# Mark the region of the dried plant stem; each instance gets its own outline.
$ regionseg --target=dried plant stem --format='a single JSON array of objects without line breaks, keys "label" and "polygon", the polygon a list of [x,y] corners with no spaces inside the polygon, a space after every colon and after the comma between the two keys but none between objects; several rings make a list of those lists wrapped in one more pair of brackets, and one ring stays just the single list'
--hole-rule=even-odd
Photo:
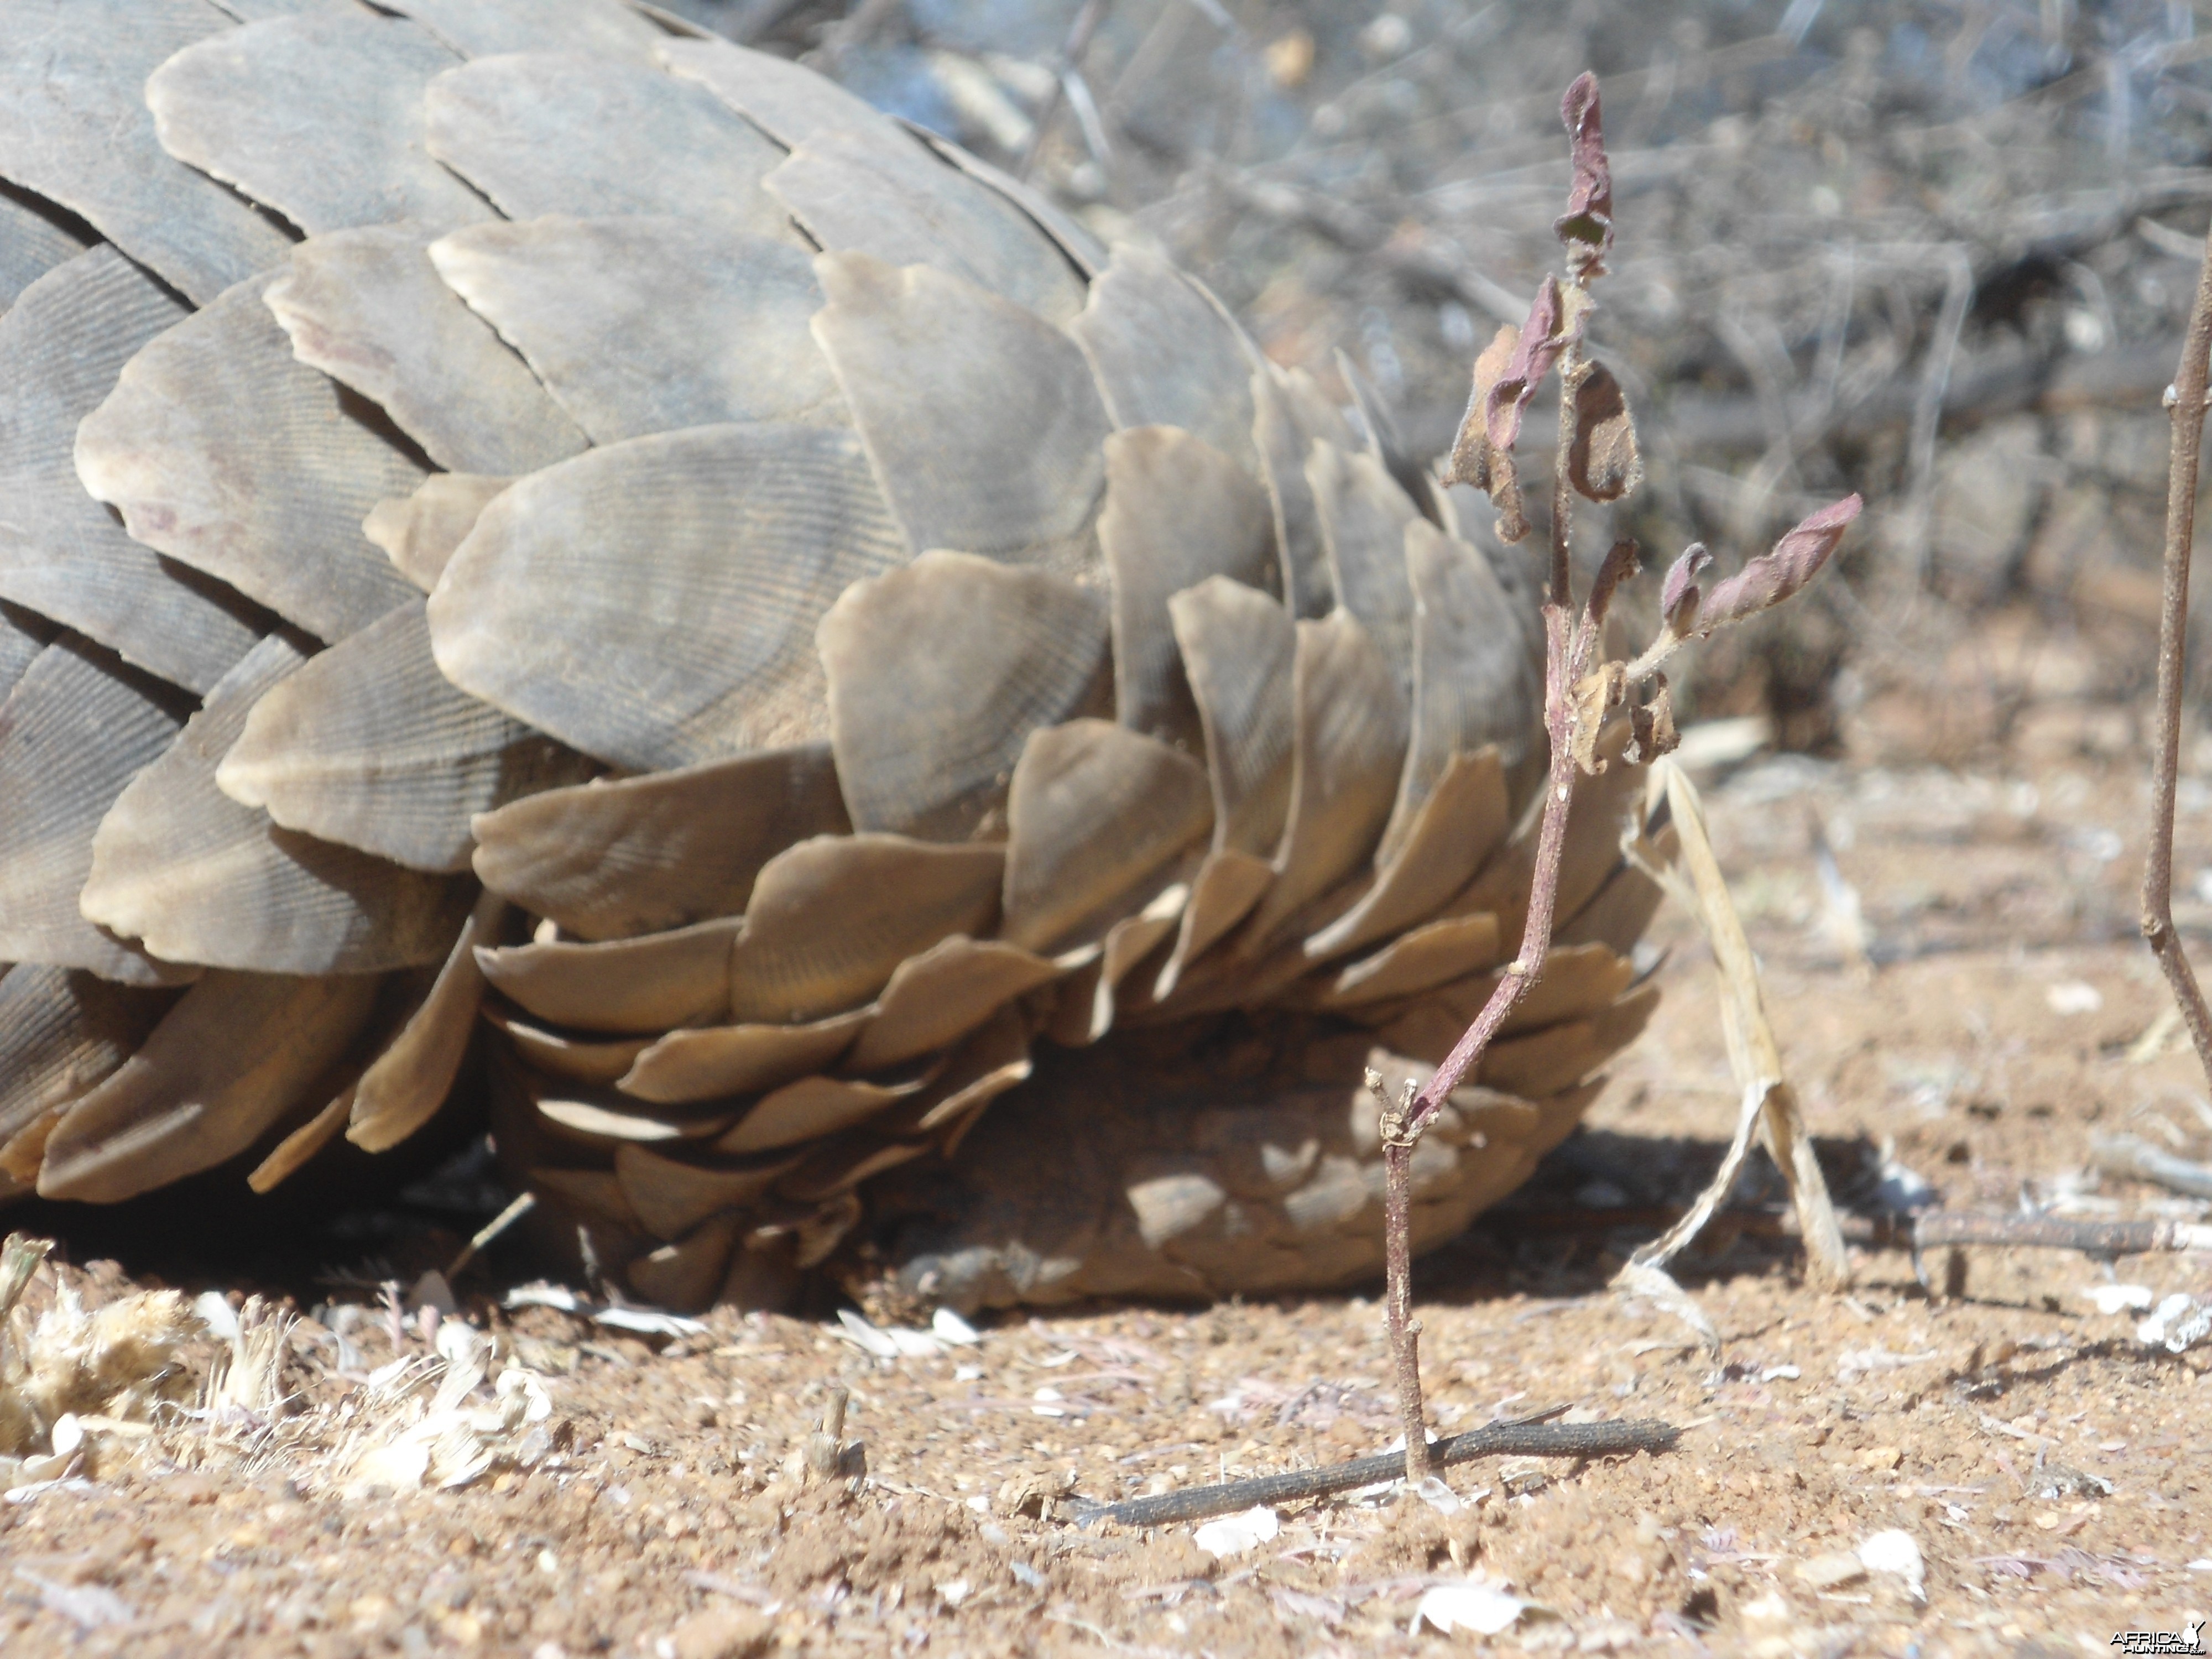
[{"label": "dried plant stem", "polygon": [[2174,382],[2168,391],[2172,429],[2159,656],[2151,833],[2142,889],[2142,931],[2167,977],[2207,1076],[2212,1076],[2212,1017],[2172,919],[2172,860],[2190,567],[2208,382],[2212,377],[2212,245],[2209,243]]},{"label": "dried plant stem", "polygon": [[[1589,665],[1583,659],[1595,648],[1596,629],[1572,629],[1570,556],[1572,498],[1565,460],[1574,436],[1573,398],[1563,388],[1554,472],[1548,588],[1542,613],[1546,633],[1546,728],[1550,750],[1547,791],[1531,883],[1529,907],[1518,951],[1480,1014],[1423,1088],[1401,1109],[1385,1104],[1382,1124],[1385,1210],[1386,1317],[1406,1437],[1405,1462],[1407,1479],[1418,1483],[1435,1468],[1428,1442],[1418,1353],[1420,1328],[1411,1315],[1411,1162],[1419,1138],[1445,1101],[1474,1068],[1509,1015],[1541,976],[1551,943],[1565,836],[1578,770],[1574,757],[1571,689]],[[1571,386],[1580,354],[1571,347],[1559,362],[1562,387]]]}]

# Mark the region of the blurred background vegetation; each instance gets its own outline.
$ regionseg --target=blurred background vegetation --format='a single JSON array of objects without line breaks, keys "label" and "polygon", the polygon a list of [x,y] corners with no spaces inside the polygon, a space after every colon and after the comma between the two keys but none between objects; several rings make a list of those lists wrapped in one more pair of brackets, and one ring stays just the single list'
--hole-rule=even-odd
[{"label": "blurred background vegetation", "polygon": [[[1306,367],[1342,392],[1337,349],[1392,405],[1408,452],[1442,454],[1465,404],[1470,360],[1557,259],[1551,228],[1568,179],[1558,94],[1584,67],[1601,75],[1620,247],[1592,334],[1637,410],[1650,481],[1610,525],[1590,523],[1586,555],[1633,532],[1656,562],[1698,538],[1729,568],[1814,506],[1856,489],[1870,504],[1835,580],[1704,656],[1680,691],[1694,715],[1763,717],[1769,741],[1809,752],[1956,762],[2008,741],[2023,709],[2055,697],[2100,706],[2113,718],[2070,725],[2081,741],[2133,749],[2150,678],[2168,428],[2159,398],[2172,373],[2212,204],[2212,42],[2189,0],[663,0],[699,24],[824,70],[881,106],[1030,179],[1108,237],[1152,240],[1206,277],[1277,361]],[[1552,422],[1540,410],[1528,421],[1533,468]]]}]

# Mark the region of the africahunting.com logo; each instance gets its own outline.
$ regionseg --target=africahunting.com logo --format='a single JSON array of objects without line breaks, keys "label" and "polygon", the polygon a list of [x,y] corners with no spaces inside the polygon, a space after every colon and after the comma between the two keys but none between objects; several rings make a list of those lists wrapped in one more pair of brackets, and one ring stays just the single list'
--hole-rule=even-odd
[{"label": "africahunting.com logo", "polygon": [[2180,1632],[2166,1631],[2130,1630],[2119,1632],[2112,1637],[2112,1644],[2127,1655],[2203,1655],[2206,1651],[2203,1638],[2204,1620],[2192,1616]]}]

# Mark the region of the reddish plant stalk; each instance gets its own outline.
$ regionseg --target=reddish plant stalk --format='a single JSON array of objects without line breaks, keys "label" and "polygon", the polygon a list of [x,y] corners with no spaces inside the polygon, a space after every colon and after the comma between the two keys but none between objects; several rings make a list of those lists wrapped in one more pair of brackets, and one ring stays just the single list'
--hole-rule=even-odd
[{"label": "reddish plant stalk", "polygon": [[2208,380],[2212,380],[2212,245],[2209,245],[2174,382],[2169,392],[2172,431],[2159,655],[2151,832],[2142,892],[2141,930],[2167,977],[2203,1068],[2212,1077],[2212,1018],[2171,915],[2172,855],[2187,622],[2187,599],[2202,440],[2207,411]]},{"label": "reddish plant stalk", "polygon": [[1386,1316],[1405,1431],[1407,1479],[1416,1484],[1433,1473],[1419,1364],[1419,1324],[1411,1317],[1411,1160],[1419,1139],[1450,1094],[1474,1069],[1510,1014],[1540,978],[1551,945],[1565,833],[1579,769],[1574,757],[1572,688],[1589,670],[1601,631],[1593,620],[1573,626],[1570,562],[1571,507],[1566,459],[1574,429],[1572,386],[1579,369],[1580,351],[1571,344],[1561,358],[1560,430],[1555,456],[1548,588],[1542,612],[1546,635],[1546,729],[1550,749],[1546,796],[1531,882],[1529,905],[1518,951],[1477,1018],[1425,1085],[1404,1104],[1384,1101],[1382,1125],[1385,1181]]}]

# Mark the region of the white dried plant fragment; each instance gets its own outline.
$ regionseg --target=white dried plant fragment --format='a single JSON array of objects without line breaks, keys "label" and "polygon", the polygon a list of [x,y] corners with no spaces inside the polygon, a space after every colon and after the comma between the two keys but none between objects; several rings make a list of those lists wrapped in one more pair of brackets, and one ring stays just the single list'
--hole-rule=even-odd
[{"label": "white dried plant fragment", "polygon": [[2212,1334],[2212,1304],[2200,1303],[2189,1294],[2178,1292],[2161,1299],[2148,1317],[2136,1327],[2136,1340],[2179,1355]]},{"label": "white dried plant fragment", "polygon": [[933,1313],[931,1332],[941,1341],[958,1346],[973,1346],[981,1344],[982,1335],[968,1321],[949,1308],[940,1306]]},{"label": "white dried plant fragment", "polygon": [[[839,1327],[831,1332],[879,1359],[905,1357],[928,1358],[943,1353],[945,1341],[961,1340],[906,1327],[878,1328],[862,1316],[849,1310],[839,1310]],[[980,1341],[980,1337],[959,1321],[969,1332],[967,1341]]]},{"label": "white dried plant fragment", "polygon": [[15,1304],[45,1253],[44,1243],[11,1237],[8,1243],[9,1291],[0,1311],[0,1455],[19,1460],[9,1485],[58,1478],[73,1464],[93,1467],[107,1444],[141,1437],[129,1431],[143,1426],[162,1402],[182,1403],[192,1394],[193,1380],[182,1359],[184,1346],[203,1334],[200,1322],[180,1294],[169,1291],[133,1293],[88,1313],[74,1290],[59,1286],[52,1304],[33,1322]]},{"label": "white dried plant fragment", "polygon": [[2123,1283],[2100,1284],[2082,1286],[2082,1292],[2102,1315],[2111,1316],[2127,1311],[2148,1311],[2156,1301],[2155,1293],[2145,1285]]},{"label": "white dried plant fragment", "polygon": [[202,1405],[214,1421],[240,1415],[258,1420],[281,1413],[289,1401],[282,1382],[282,1368],[296,1319],[257,1297],[250,1297],[234,1314],[229,1324],[229,1346],[211,1368],[202,1394]]},{"label": "white dried plant fragment", "polygon": [[1413,1617],[1408,1634],[1418,1635],[1424,1623],[1443,1635],[1462,1631],[1483,1636],[1500,1634],[1516,1623],[1529,1604],[1509,1594],[1495,1583],[1471,1581],[1463,1583],[1433,1586],[1423,1594]]},{"label": "white dried plant fragment", "polygon": [[1279,1523],[1273,1509],[1260,1506],[1209,1522],[1194,1529],[1194,1540],[1201,1549],[1219,1559],[1243,1554],[1278,1536]]},{"label": "white dried plant fragment", "polygon": [[[364,1389],[363,1415],[369,1423],[345,1462],[342,1492],[349,1498],[379,1490],[454,1489],[471,1482],[495,1463],[517,1455],[525,1430],[550,1416],[552,1403],[541,1376],[511,1365],[497,1377],[489,1403],[468,1403],[487,1377],[492,1344],[473,1328],[457,1320],[441,1323],[438,1334],[439,1358],[413,1364],[404,1373]],[[424,1390],[434,1379],[435,1387],[425,1401]]]},{"label": "white dried plant fragment", "polygon": [[1924,1598],[1925,1561],[1917,1540],[1907,1532],[1893,1528],[1874,1533],[1860,1543],[1857,1552],[1859,1561],[1869,1571],[1893,1575],[1903,1579],[1908,1592],[1915,1601]]}]

